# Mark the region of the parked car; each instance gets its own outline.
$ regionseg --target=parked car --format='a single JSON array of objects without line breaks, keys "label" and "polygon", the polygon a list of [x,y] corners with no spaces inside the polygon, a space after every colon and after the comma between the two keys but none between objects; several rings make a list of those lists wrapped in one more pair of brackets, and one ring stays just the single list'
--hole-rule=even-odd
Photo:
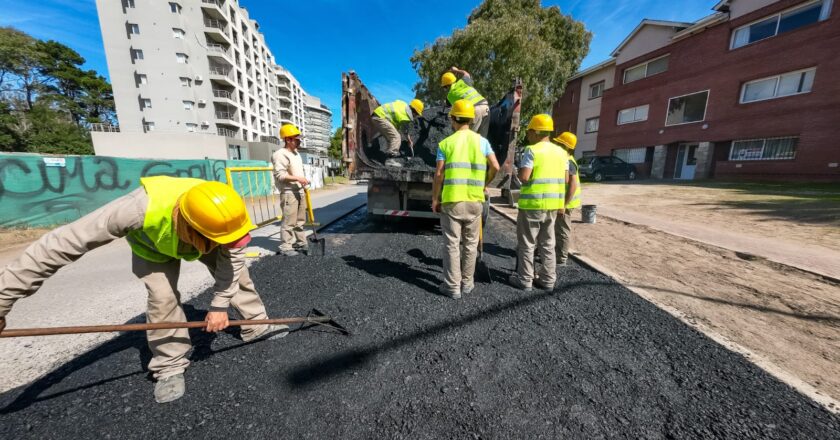
[{"label": "parked car", "polygon": [[581,178],[590,178],[595,181],[599,182],[609,178],[617,178],[631,180],[636,179],[636,171],[634,165],[628,163],[614,156],[591,156],[582,158],[578,160],[579,170]]}]

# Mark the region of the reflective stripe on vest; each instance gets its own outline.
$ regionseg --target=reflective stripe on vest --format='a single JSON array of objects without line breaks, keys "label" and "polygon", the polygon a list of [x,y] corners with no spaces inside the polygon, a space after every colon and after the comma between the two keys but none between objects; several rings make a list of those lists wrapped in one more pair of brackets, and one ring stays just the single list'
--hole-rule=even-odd
[{"label": "reflective stripe on vest", "polygon": [[470,130],[459,130],[439,143],[439,147],[446,157],[444,169],[444,183],[441,199],[442,203],[452,203],[466,201],[483,202],[486,171],[486,157],[482,154],[481,143],[482,136]]},{"label": "reflective stripe on vest", "polygon": [[[578,183],[577,188],[572,198],[566,205],[566,209],[573,209],[581,206],[582,203],[581,198],[581,185],[579,175],[579,168],[575,159],[573,155],[569,153],[569,158],[574,164],[577,170],[577,175]],[[571,169],[570,172],[570,181],[566,187],[566,192],[568,192],[571,179],[575,178],[571,174]]]},{"label": "reflective stripe on vest", "polygon": [[400,100],[396,100],[396,101],[382,105],[376,108],[374,112],[376,115],[391,122],[391,124],[397,127],[403,123],[411,121],[408,104]]},{"label": "reflective stripe on vest", "polygon": [[167,176],[141,178],[141,184],[144,188],[149,200],[145,213],[143,229],[132,231],[126,236],[132,250],[136,255],[148,261],[162,263],[175,259],[196,260],[202,255],[196,250],[189,252],[178,251],[180,243],[172,217],[173,210],[181,195],[193,187],[206,181],[200,179],[167,177]]},{"label": "reflective stripe on vest", "polygon": [[474,105],[486,99],[478,93],[475,88],[472,87],[467,84],[462,79],[457,81],[451,86],[447,96],[448,102],[453,105],[457,101],[461,99],[467,100]]},{"label": "reflective stripe on vest", "polygon": [[532,151],[534,158],[534,164],[530,180],[522,185],[519,200],[519,210],[556,210],[563,209],[565,204],[565,190],[566,186],[565,175],[568,168],[568,155],[562,148],[549,142],[541,142],[527,147]]}]

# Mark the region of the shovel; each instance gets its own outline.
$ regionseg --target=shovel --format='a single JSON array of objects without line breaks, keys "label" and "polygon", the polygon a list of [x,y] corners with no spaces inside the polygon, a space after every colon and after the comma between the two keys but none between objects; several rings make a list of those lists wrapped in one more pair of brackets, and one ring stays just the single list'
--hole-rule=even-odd
[{"label": "shovel", "polygon": [[[189,328],[204,328],[207,324],[203,321],[192,321],[188,322],[167,322],[112,325],[82,326],[41,328],[5,329],[0,333],[0,338],[8,338],[30,336],[40,336],[91,333],[99,333],[133,331],[142,331],[164,329]],[[350,335],[349,331],[335,321],[329,316],[323,314],[314,308],[306,317],[299,317],[255,320],[229,320],[229,326],[243,326],[273,324],[302,324],[302,328],[307,328],[316,325],[326,327],[344,335]]]},{"label": "shovel", "polygon": [[492,279],[489,267],[483,259],[483,246],[484,242],[483,239],[484,219],[480,219],[479,241],[478,256],[476,270],[476,279],[481,282],[492,284]]},{"label": "shovel", "polygon": [[312,206],[310,192],[308,187],[304,187],[305,198],[307,206],[307,223],[304,225],[312,227],[312,235],[308,239],[308,255],[313,256],[325,256],[325,238],[318,239],[317,235],[317,228],[321,225],[315,222],[313,208]]}]

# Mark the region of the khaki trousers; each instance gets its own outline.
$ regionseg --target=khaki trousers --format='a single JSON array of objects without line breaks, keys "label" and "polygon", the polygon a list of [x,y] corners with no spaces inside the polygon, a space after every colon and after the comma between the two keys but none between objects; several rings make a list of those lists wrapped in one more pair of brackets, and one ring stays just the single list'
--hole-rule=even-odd
[{"label": "khaki trousers", "polygon": [[400,153],[400,149],[402,141],[401,135],[395,126],[389,121],[374,115],[371,120],[381,136],[382,135],[386,140],[387,144],[387,149],[386,154],[390,156],[398,156]]},{"label": "khaki trousers", "polygon": [[482,136],[486,137],[489,126],[490,119],[489,118],[489,105],[486,103],[475,105],[475,117],[470,125],[471,130],[482,135]]},{"label": "khaki trousers", "polygon": [[558,210],[524,210],[520,209],[517,218],[517,240],[518,276],[524,285],[530,287],[534,279],[534,253],[538,248],[542,257],[542,265],[538,274],[541,284],[553,286],[556,281],[555,236],[555,224],[558,214]]},{"label": "khaki trousers", "polygon": [[469,288],[474,285],[474,276],[479,238],[480,221],[483,205],[479,202],[457,202],[443,204],[440,218],[445,248],[443,260],[444,287],[450,292],[461,292],[462,287]]},{"label": "khaki trousers", "polygon": [[559,264],[565,264],[568,259],[569,251],[571,240],[571,231],[572,215],[574,211],[574,208],[570,209],[566,209],[564,214],[560,215],[555,223],[556,246],[555,248],[557,260]]},{"label": "khaki trousers", "polygon": [[304,227],[306,222],[307,210],[305,199],[302,196],[302,192],[287,191],[281,194],[281,206],[283,217],[281,224],[281,243],[279,247],[280,251],[288,251],[307,248]]},{"label": "khaki trousers", "polygon": [[[132,271],[146,286],[148,294],[146,317],[148,323],[165,322],[186,322],[186,317],[182,307],[180,293],[177,289],[180,270],[180,260],[176,259],[165,263],[150,262],[132,254]],[[153,356],[148,366],[155,378],[159,380],[185,371],[189,364],[187,356],[191,346],[188,330],[184,329],[147,330],[147,341]],[[231,304],[244,319],[267,319],[267,313],[251,279],[248,270],[244,268],[239,279],[239,291],[232,297]],[[200,261],[206,265],[211,274],[215,276],[218,249],[201,257]],[[257,335],[265,331],[267,326],[244,326],[241,333],[246,340],[251,335]]]}]

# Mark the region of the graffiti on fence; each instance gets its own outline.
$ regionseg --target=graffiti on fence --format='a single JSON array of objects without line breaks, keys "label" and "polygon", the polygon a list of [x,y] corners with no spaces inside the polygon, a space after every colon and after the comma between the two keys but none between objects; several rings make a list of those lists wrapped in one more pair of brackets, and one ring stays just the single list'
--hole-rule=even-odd
[{"label": "graffiti on fence", "polygon": [[228,166],[265,166],[266,162],[256,161],[191,160],[148,160],[93,156],[48,157],[30,154],[0,154],[0,227],[21,226],[49,226],[70,222],[137,188],[141,177],[161,175],[198,178],[225,182],[224,170]]}]

